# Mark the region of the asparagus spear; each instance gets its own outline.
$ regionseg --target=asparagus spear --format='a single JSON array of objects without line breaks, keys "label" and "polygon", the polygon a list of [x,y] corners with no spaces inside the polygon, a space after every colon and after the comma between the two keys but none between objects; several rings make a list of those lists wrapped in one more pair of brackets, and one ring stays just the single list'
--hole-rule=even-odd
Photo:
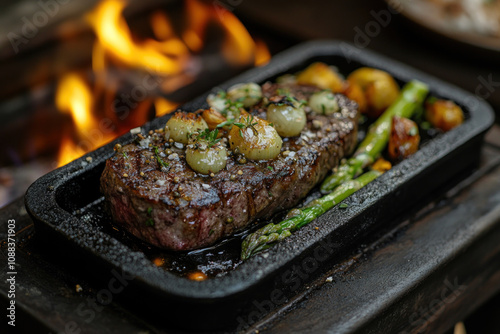
[{"label": "asparagus spear", "polygon": [[329,194],[322,197],[314,201],[308,206],[301,209],[299,214],[276,224],[271,223],[251,234],[246,237],[242,244],[242,248],[241,259],[245,260],[259,252],[270,247],[277,242],[282,240],[291,235],[291,233],[299,229],[327,211],[340,202],[382,174],[378,171],[370,171],[363,174],[356,179],[348,181],[342,184]]},{"label": "asparagus spear", "polygon": [[403,87],[398,98],[372,125],[364,140],[360,143],[353,156],[344,163],[340,165],[334,173],[325,179],[320,189],[324,193],[329,193],[336,187],[360,174],[364,168],[372,164],[388,143],[393,116],[397,116],[410,118],[415,111],[422,103],[428,92],[428,86],[420,81],[412,80]]}]

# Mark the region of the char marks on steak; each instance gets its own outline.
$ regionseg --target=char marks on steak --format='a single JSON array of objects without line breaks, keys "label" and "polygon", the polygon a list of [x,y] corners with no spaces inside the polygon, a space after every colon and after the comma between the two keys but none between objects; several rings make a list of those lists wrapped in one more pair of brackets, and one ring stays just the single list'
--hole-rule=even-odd
[{"label": "char marks on steak", "polygon": [[[356,144],[358,111],[356,103],[339,94],[337,98],[340,112],[330,116],[307,114],[307,125],[299,137],[284,138],[281,153],[277,158],[267,161],[248,161],[242,164],[238,162],[242,156],[229,155],[226,168],[211,177],[195,173],[186,162],[183,145],[166,141],[162,133],[158,132],[124,146],[107,162],[101,178],[101,190],[104,195],[113,219],[138,238],[159,247],[175,250],[190,250],[207,246],[246,227],[257,219],[267,219],[277,212],[292,208],[339,163],[341,159],[352,152]],[[288,86],[289,90],[300,99],[309,97],[317,89],[305,86]],[[267,83],[263,85],[263,94],[268,98],[275,94],[280,85]],[[264,118],[263,108],[258,106],[251,113]],[[162,162],[168,163],[168,167],[162,166]]]}]

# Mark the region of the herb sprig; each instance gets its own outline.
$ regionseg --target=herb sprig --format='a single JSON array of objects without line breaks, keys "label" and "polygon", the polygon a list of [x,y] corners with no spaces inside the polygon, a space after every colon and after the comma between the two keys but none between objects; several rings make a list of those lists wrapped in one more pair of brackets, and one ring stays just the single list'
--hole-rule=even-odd
[{"label": "herb sprig", "polygon": [[153,147],[156,159],[159,165],[161,165],[163,167],[168,168],[169,166],[169,164],[163,160],[159,154],[159,150],[157,146],[155,146]]},{"label": "herb sprig", "polygon": [[217,92],[216,97],[220,99],[224,100],[224,110],[220,111],[222,115],[227,117],[230,113],[233,117],[237,117],[240,115],[241,109],[243,109],[244,108],[243,99],[239,99],[235,101],[232,100],[227,97],[227,93],[225,91],[221,90]]},{"label": "herb sprig", "polygon": [[[307,104],[307,100],[299,100],[295,97],[291,95],[291,93],[287,90],[282,89],[278,89],[276,93],[283,96],[280,100],[275,100],[271,102],[279,106],[284,105],[289,105],[293,107],[301,107]],[[298,106],[296,105],[299,104]]]},{"label": "herb sprig", "polygon": [[242,101],[240,100],[233,101],[229,99],[226,99],[226,107],[225,111],[227,116],[227,111],[231,111],[233,114],[239,115],[240,111],[240,109],[244,108],[244,105]]},{"label": "herb sprig", "polygon": [[206,129],[203,131],[197,134],[194,138],[196,142],[198,142],[202,141],[206,142],[209,147],[210,148],[214,146],[220,142],[222,138],[217,138],[219,133],[219,131],[217,128],[213,130]]},{"label": "herb sprig", "polygon": [[258,125],[258,122],[255,120],[253,115],[249,115],[246,117],[244,117],[237,122],[236,119],[234,119],[228,120],[217,125],[217,128],[220,128],[231,125],[237,126],[237,127],[241,129],[239,131],[241,136],[243,137],[243,135],[242,130],[247,128],[251,129],[255,136],[258,136],[258,132],[256,128],[255,129],[255,125]]}]

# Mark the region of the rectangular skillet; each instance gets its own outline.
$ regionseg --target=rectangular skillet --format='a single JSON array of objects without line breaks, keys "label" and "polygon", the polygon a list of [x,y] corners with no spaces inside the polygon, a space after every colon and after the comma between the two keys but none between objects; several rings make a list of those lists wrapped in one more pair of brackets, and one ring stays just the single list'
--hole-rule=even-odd
[{"label": "rectangular skillet", "polygon": [[[398,215],[424,199],[454,177],[478,162],[483,136],[494,121],[492,108],[483,101],[460,89],[402,64],[365,50],[360,50],[344,42],[328,41],[315,41],[298,45],[276,56],[265,66],[251,69],[218,87],[226,90],[232,84],[251,81],[261,83],[285,73],[293,73],[316,61],[321,61],[338,67],[341,73],[346,74],[361,66],[377,67],[391,73],[400,84],[416,78],[428,84],[433,95],[455,101],[465,110],[467,120],[461,126],[428,142],[415,155],[404,161],[346,200],[347,208],[336,207],[266,252],[254,257],[222,276],[199,282],[190,280],[156,266],[153,261],[116,234],[108,232],[109,218],[104,214],[90,217],[78,213],[102,205],[99,190],[99,178],[106,160],[114,154],[113,148],[116,143],[125,144],[131,142],[132,136],[128,134],[40,178],[28,189],[25,199],[26,208],[34,220],[38,237],[43,238],[52,251],[77,261],[89,276],[107,284],[118,274],[122,275],[124,289],[110,295],[120,300],[138,314],[153,316],[161,326],[206,329],[248,324],[294,295],[297,290],[304,287],[313,276],[358,245],[367,234],[385,228]],[[206,107],[205,98],[208,93],[182,106],[183,110],[192,111]],[[165,126],[167,115],[143,125],[143,132]]]}]

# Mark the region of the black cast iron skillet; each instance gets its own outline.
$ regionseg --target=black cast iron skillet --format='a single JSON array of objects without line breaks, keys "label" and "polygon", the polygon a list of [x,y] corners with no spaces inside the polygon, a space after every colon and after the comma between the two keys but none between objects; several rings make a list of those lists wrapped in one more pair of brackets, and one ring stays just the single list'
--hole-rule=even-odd
[{"label": "black cast iron skillet", "polygon": [[[276,56],[265,66],[250,70],[221,85],[223,89],[235,83],[252,81],[262,83],[285,73],[293,73],[316,61],[322,61],[338,67],[341,73],[347,74],[363,65],[387,70],[402,84],[412,79],[417,79],[429,84],[432,95],[456,101],[466,111],[467,119],[461,126],[430,141],[416,153],[346,200],[347,208],[336,207],[274,247],[248,260],[222,276],[199,282],[190,280],[156,266],[141,248],[134,247],[129,240],[109,231],[109,217],[104,214],[84,214],[103,204],[99,190],[99,178],[106,160],[114,154],[113,147],[116,143],[126,144],[132,141],[132,135],[128,134],[40,178],[28,189],[25,199],[26,208],[35,222],[38,234],[47,241],[53,251],[66,254],[88,267],[87,274],[104,282],[117,283],[116,275],[121,274],[124,288],[112,292],[111,297],[121,300],[136,312],[150,315],[166,327],[177,326],[187,328],[210,329],[251,323],[252,319],[237,317],[245,311],[254,308],[260,309],[262,314],[283,302],[309,281],[325,265],[346,254],[368,234],[385,227],[396,216],[430,194],[455,176],[478,162],[483,136],[494,121],[491,107],[477,97],[428,75],[386,58],[343,42],[329,41],[315,41],[298,45]],[[192,111],[206,107],[205,98],[208,93],[182,106],[183,110]],[[164,126],[169,115],[150,121],[142,127],[144,132]],[[109,294],[96,292],[99,299]]]}]

